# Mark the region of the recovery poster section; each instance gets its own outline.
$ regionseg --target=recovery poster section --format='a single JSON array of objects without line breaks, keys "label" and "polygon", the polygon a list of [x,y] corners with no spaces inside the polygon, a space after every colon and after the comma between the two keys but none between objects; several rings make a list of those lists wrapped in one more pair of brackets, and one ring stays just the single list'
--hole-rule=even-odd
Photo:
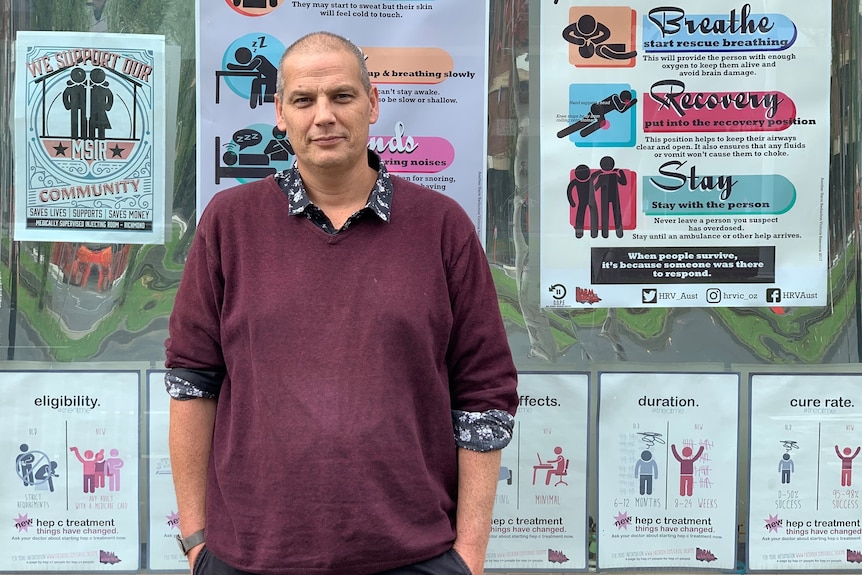
[{"label": "recovery poster section", "polygon": [[635,569],[654,568],[733,569],[736,563],[736,532],[739,378],[737,374],[671,373],[603,373],[599,375],[598,498],[598,567]]},{"label": "recovery poster section", "polygon": [[270,175],[292,166],[294,159],[286,134],[277,128],[275,102],[278,65],[284,49],[309,32],[329,31],[346,37],[363,50],[372,83],[379,91],[380,117],[370,130],[368,147],[380,155],[392,173],[451,196],[465,209],[480,230],[484,218],[485,142],[487,95],[487,37],[488,1],[451,0],[383,2],[326,2],[238,0],[198,0],[199,134],[198,215],[217,191]]},{"label": "recovery poster section", "polygon": [[831,3],[818,3],[765,0],[755,3],[706,0],[673,4],[636,0],[620,4],[599,0],[584,4],[572,1],[541,2],[541,92],[540,107],[541,183],[541,304],[546,307],[825,306],[829,256],[827,248]]},{"label": "recovery poster section", "polygon": [[169,570],[175,572],[183,572],[188,570],[188,561],[180,551],[175,538],[179,533],[179,519],[171,470],[168,445],[169,406],[170,398],[165,390],[164,379],[165,371],[147,372],[147,407],[149,428],[148,441],[149,451],[147,475],[149,492],[148,541],[148,567],[153,570]]},{"label": "recovery poster section", "polygon": [[748,541],[748,567],[753,570],[858,571],[862,568],[862,512],[860,508],[860,469],[862,462],[862,376],[838,374],[808,374],[804,375],[751,375],[751,463]]},{"label": "recovery poster section", "polygon": [[165,44],[163,36],[72,32],[17,32],[17,46],[15,106],[16,135],[15,212],[14,240],[19,241],[47,241],[136,244],[165,243]]},{"label": "recovery poster section", "polygon": [[3,371],[0,375],[0,418],[6,431],[0,438],[0,461],[4,462],[0,480],[2,515],[7,523],[0,545],[0,571],[29,571],[48,572],[137,570],[140,566],[139,498],[139,373],[119,371]]},{"label": "recovery poster section", "polygon": [[502,453],[502,463],[497,490],[490,541],[485,565],[487,569],[532,570],[585,570],[587,566],[587,532],[586,495],[588,435],[589,380],[587,374],[533,374],[523,373],[519,375],[520,400],[512,442]]}]

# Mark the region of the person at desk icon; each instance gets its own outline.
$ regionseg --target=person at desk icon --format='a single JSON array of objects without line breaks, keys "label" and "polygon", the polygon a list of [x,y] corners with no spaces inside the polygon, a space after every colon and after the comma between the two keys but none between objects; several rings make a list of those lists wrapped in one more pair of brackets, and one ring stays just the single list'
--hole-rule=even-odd
[{"label": "person at desk icon", "polygon": [[536,475],[539,470],[546,470],[545,485],[550,485],[551,478],[556,475],[560,479],[553,485],[556,486],[562,484],[569,485],[563,479],[567,474],[569,460],[562,455],[562,447],[556,446],[553,451],[556,456],[555,458],[547,461],[543,461],[540,455],[537,453],[538,464],[533,466],[534,470],[532,484],[536,485]]},{"label": "person at desk icon", "polygon": [[261,55],[255,55],[246,47],[239,47],[233,55],[238,63],[226,63],[226,69],[233,71],[253,71],[258,72],[252,81],[249,104],[252,109],[265,102],[274,102],[277,79],[277,69],[267,58]]}]

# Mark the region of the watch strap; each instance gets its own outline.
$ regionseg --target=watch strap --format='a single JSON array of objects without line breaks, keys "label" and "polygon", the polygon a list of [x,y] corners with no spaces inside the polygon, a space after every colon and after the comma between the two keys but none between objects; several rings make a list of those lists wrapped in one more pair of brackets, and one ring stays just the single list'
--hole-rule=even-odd
[{"label": "watch strap", "polygon": [[205,539],[204,530],[200,530],[191,534],[187,537],[183,537],[178,534],[176,538],[184,555],[188,555],[189,551],[196,546],[204,543]]}]

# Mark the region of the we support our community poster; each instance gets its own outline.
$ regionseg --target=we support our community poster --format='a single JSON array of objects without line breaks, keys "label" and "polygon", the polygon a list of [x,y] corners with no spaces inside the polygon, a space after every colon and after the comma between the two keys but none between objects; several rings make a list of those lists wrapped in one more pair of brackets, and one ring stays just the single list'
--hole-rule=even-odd
[{"label": "we support our community poster", "polygon": [[862,566],[862,513],[860,509],[860,468],[862,464],[862,379],[860,374],[768,374],[751,376],[750,452],[751,460],[748,530],[748,567],[755,570],[859,571]]},{"label": "we support our community poster", "polygon": [[198,214],[219,190],[271,175],[292,166],[294,159],[286,134],[276,127],[275,95],[279,60],[285,48],[304,35],[316,31],[329,31],[346,37],[363,50],[372,83],[378,87],[381,115],[371,129],[368,147],[381,156],[390,172],[453,197],[466,211],[480,231],[484,216],[488,0],[467,2],[451,0],[384,2],[317,2],[290,0],[210,0],[198,3],[199,129]]},{"label": "we support our community poster", "polygon": [[635,0],[622,4],[603,0],[541,2],[541,90],[540,109],[541,181],[541,304],[546,307],[809,306],[826,304],[828,245],[829,112],[831,4],[768,0],[735,3],[721,0],[676,3]]},{"label": "we support our community poster", "polygon": [[736,565],[739,378],[737,374],[685,373],[601,373],[599,379],[598,496],[598,567],[635,569],[654,568],[690,568],[731,569]]},{"label": "we support our community poster", "polygon": [[3,507],[0,513],[7,521],[0,544],[0,571],[69,571],[137,570],[140,565],[139,500],[139,373],[119,371],[4,371],[0,377],[0,391],[4,399],[0,407],[0,417],[7,431],[0,439],[0,461],[4,462],[0,480]]},{"label": "we support our community poster", "polygon": [[70,32],[17,32],[15,117],[16,123],[15,223],[14,240],[140,244],[165,242],[165,49],[163,36]]},{"label": "we support our community poster", "polygon": [[588,376],[584,374],[522,373],[519,377],[519,405],[512,442],[503,452],[492,524],[491,537],[485,566],[489,569],[531,570],[585,570],[587,566],[587,534],[586,495],[589,403]]}]

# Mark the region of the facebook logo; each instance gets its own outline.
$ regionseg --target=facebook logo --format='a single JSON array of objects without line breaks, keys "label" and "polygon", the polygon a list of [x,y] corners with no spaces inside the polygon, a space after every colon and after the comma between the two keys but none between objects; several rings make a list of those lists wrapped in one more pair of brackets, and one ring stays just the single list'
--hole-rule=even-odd
[{"label": "facebook logo", "polygon": [[768,288],[766,291],[766,299],[767,303],[772,304],[776,304],[782,302],[782,292],[780,288]]}]

